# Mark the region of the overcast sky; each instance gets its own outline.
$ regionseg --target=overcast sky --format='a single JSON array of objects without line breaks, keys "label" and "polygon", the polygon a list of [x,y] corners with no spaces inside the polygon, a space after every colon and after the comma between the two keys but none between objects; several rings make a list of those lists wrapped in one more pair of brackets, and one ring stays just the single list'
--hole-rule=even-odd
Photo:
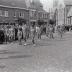
[{"label": "overcast sky", "polygon": [[[42,2],[43,6],[46,11],[49,11],[49,8],[53,8],[53,2],[54,0],[39,0]],[[57,0],[55,1],[58,1],[58,3],[61,3],[64,7],[64,3],[63,0]],[[23,2],[25,0],[2,0],[5,1],[18,1]],[[28,1],[33,1],[31,0],[26,0],[27,4],[27,6],[28,4],[29,6]],[[72,0],[64,0],[65,1],[72,1]],[[40,1],[38,0],[33,0],[36,1]]]},{"label": "overcast sky", "polygon": [[[55,0],[43,0],[39,0],[41,1],[43,5],[45,10],[48,11],[49,11],[49,8],[53,8],[53,3]],[[58,4],[62,4],[64,8],[64,1],[63,0],[56,0],[57,1],[58,1]]]},{"label": "overcast sky", "polygon": [[45,10],[48,11],[50,6],[51,9],[53,6],[53,0],[39,0],[41,1],[43,5]]}]

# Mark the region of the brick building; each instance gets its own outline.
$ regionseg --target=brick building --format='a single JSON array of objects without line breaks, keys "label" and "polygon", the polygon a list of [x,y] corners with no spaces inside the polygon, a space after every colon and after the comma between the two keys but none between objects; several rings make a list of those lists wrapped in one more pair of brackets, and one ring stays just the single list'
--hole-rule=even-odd
[{"label": "brick building", "polygon": [[67,4],[65,8],[65,13],[66,17],[65,15],[66,20],[65,21],[67,25],[72,25],[72,4],[70,5],[71,4]]},{"label": "brick building", "polygon": [[43,6],[40,2],[39,0],[35,1],[37,0],[33,0],[30,4],[30,7],[27,7],[25,0],[23,2],[21,1],[22,2],[14,0],[12,1],[13,0],[7,1],[9,0],[4,1],[6,0],[2,1],[2,0],[0,2],[0,23],[15,23],[16,21],[16,19],[17,21],[19,17],[20,18],[26,20],[27,23],[30,24],[34,23],[37,24],[39,19],[41,22],[42,20],[46,23],[48,23],[49,13],[48,13],[43,10]]},{"label": "brick building", "polygon": [[45,11],[44,12],[43,6],[40,2],[39,0],[35,1],[37,0],[33,0],[30,7],[30,19],[31,23],[38,23],[38,21],[42,21],[43,22],[48,23],[49,15],[49,13]]},{"label": "brick building", "polygon": [[15,23],[15,19],[16,20],[19,18],[21,18],[27,21],[28,23],[29,21],[29,11],[26,7],[25,3],[21,4],[23,3],[12,2],[6,3],[8,2],[0,2],[0,23]]},{"label": "brick building", "polygon": [[71,25],[72,23],[72,0],[64,0],[65,6],[65,20],[64,20],[66,25]]}]

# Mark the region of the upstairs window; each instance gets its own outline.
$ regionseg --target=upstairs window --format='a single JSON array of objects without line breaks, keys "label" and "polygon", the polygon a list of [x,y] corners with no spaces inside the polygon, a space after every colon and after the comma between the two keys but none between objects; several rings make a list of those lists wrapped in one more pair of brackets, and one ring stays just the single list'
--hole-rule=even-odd
[{"label": "upstairs window", "polygon": [[42,18],[44,18],[44,14],[42,12]]},{"label": "upstairs window", "polygon": [[5,17],[8,17],[8,11],[5,11]]},{"label": "upstairs window", "polygon": [[30,11],[30,17],[32,17],[32,11]]},{"label": "upstairs window", "polygon": [[14,17],[16,17],[16,12],[14,12]]},{"label": "upstairs window", "polygon": [[2,16],[2,10],[0,10],[0,16]]},{"label": "upstairs window", "polygon": [[47,14],[45,14],[45,18],[47,18]]},{"label": "upstairs window", "polygon": [[24,18],[24,13],[20,12],[19,14],[19,18],[20,17]]},{"label": "upstairs window", "polygon": [[24,18],[25,14],[23,13],[22,17]]},{"label": "upstairs window", "polygon": [[45,12],[43,15],[43,18],[47,18],[45,16]]},{"label": "upstairs window", "polygon": [[19,13],[19,17],[21,17],[21,13]]},{"label": "upstairs window", "polygon": [[30,17],[35,17],[36,16],[36,12],[34,11],[30,11]]}]

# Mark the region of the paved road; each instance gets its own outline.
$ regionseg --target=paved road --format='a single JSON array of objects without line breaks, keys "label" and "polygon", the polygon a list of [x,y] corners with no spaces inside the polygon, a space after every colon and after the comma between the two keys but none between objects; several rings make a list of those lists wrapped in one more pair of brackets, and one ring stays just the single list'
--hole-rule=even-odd
[{"label": "paved road", "polygon": [[[42,40],[38,41],[40,40],[36,41],[36,46],[32,46],[32,44],[28,45],[29,46],[18,45],[18,43],[16,42],[6,45],[0,45],[0,72],[72,72],[72,32],[69,32],[68,34],[67,32],[61,40],[57,35],[56,33],[55,35],[55,39],[53,40],[46,38],[48,37],[43,36],[42,39]],[[31,43],[29,40],[28,43]]]}]

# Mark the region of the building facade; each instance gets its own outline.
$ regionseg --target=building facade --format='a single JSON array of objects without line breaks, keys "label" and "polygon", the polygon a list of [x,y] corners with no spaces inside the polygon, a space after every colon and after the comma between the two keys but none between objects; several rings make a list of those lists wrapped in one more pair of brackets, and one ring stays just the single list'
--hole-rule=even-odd
[{"label": "building facade", "polygon": [[54,10],[54,15],[56,16],[54,16],[56,19],[56,25],[61,25],[65,24],[65,5],[63,0],[62,1],[56,0],[54,0],[53,6]]},{"label": "building facade", "polygon": [[30,9],[29,12],[29,20],[30,24],[36,24],[37,22],[37,10],[35,9]]},{"label": "building facade", "polygon": [[65,8],[65,23],[68,25],[72,25],[72,5],[68,4],[67,4]]},{"label": "building facade", "polygon": [[49,20],[49,13],[44,11],[38,11],[38,20],[45,22],[44,23],[44,24],[48,24]]},{"label": "building facade", "polygon": [[65,6],[64,15],[64,19],[65,17],[64,21],[66,25],[72,25],[72,0],[64,0]]},{"label": "building facade", "polygon": [[39,24],[38,23],[38,21],[42,21],[43,22],[48,23],[49,15],[49,13],[45,11],[44,10],[42,5],[39,0],[38,1],[34,0],[33,1],[31,4],[30,9],[30,19],[31,23]]},{"label": "building facade", "polygon": [[[0,23],[15,23],[17,19],[18,20],[18,18],[20,18],[26,20],[26,23],[28,23],[28,24],[33,24],[34,23],[34,24],[37,24],[39,19],[40,21],[43,20],[47,24],[48,23],[48,19],[49,19],[49,13],[48,13],[43,10],[43,7],[41,3],[39,3],[40,1],[36,1],[34,2],[34,0],[33,0],[33,2],[30,3],[30,7],[29,8],[28,7],[26,7],[26,5],[24,5],[24,8],[23,5],[21,6],[17,4],[16,5],[13,2],[12,5],[3,4],[4,3],[0,4]],[[37,3],[36,2],[37,2]],[[3,4],[3,5],[2,5]]]},{"label": "building facade", "polygon": [[25,9],[26,8],[13,7],[1,5],[0,8],[0,22],[9,23],[15,23],[15,19],[16,20],[19,18],[26,19],[24,20],[28,21],[29,14],[29,10]]}]

